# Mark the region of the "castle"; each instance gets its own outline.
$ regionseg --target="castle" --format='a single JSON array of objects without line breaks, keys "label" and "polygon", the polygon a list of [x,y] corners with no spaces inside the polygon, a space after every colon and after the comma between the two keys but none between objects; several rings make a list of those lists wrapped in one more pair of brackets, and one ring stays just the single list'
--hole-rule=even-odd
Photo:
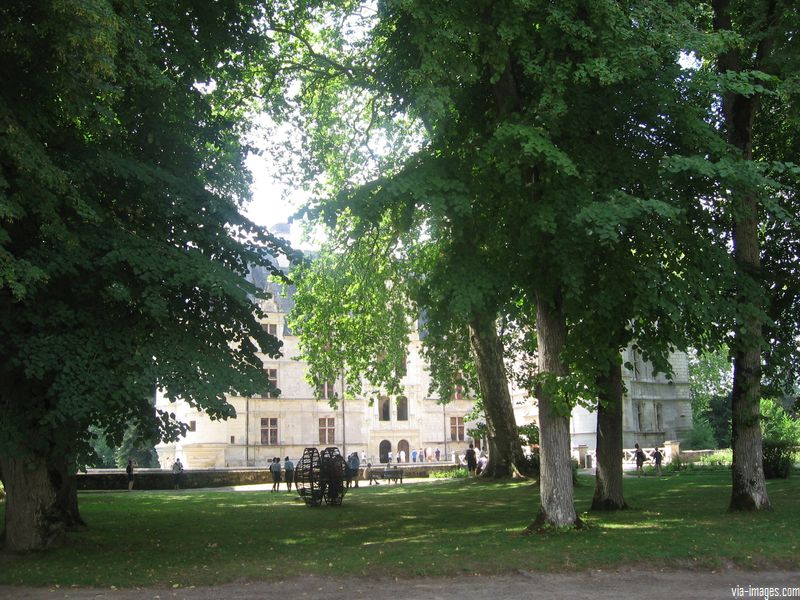
[{"label": "castle", "polygon": [[[317,393],[305,379],[306,364],[293,358],[299,354],[299,338],[290,331],[285,319],[292,306],[291,295],[282,295],[280,286],[267,280],[265,273],[253,271],[254,282],[272,293],[271,299],[260,301],[266,317],[261,326],[283,341],[283,357],[276,359],[262,356],[266,375],[281,392],[279,397],[228,397],[238,416],[226,421],[215,421],[181,401],[171,405],[160,392],[157,397],[157,407],[172,412],[190,427],[186,437],[176,443],[160,444],[156,447],[161,467],[169,467],[177,457],[190,468],[265,466],[275,457],[298,459],[306,447],[338,446],[344,456],[356,451],[363,460],[375,463],[401,458],[410,463],[413,456],[422,453],[427,460],[455,461],[472,442],[483,447],[483,440],[471,440],[469,433],[475,423],[469,420],[474,401],[459,392],[446,405],[429,395],[430,376],[421,352],[419,331],[411,334],[406,372],[402,380],[403,395],[396,398],[381,396],[373,404],[366,398],[340,400],[334,409],[326,399],[337,393],[341,397],[341,381],[330,382]],[[680,440],[692,426],[687,355],[674,352],[671,357],[674,373],[672,380],[655,373],[636,350],[628,347],[623,360],[632,368],[624,368],[623,447],[632,447],[636,442],[645,447],[663,444],[667,440]],[[571,420],[572,447],[576,457],[595,448],[596,415],[582,407],[575,407]],[[511,388],[517,422],[521,425],[538,421],[537,405],[523,390]]]}]

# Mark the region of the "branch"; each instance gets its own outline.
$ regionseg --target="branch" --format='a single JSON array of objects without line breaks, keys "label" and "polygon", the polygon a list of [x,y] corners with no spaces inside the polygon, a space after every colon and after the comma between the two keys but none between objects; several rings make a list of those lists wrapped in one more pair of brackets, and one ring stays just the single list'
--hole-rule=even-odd
[{"label": "branch", "polygon": [[355,76],[351,67],[345,66],[335,61],[329,57],[319,53],[315,50],[309,41],[294,31],[268,23],[268,30],[290,36],[301,42],[306,48],[311,57],[324,64],[347,77],[351,80],[355,80]]}]

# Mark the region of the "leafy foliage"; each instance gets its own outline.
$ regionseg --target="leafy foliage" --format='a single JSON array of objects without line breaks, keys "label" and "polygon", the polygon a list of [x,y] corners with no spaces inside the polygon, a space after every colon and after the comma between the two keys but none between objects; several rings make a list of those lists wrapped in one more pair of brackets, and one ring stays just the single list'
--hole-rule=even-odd
[{"label": "leafy foliage", "polygon": [[693,428],[687,432],[684,440],[682,446],[690,450],[712,449],[718,447],[717,442],[714,436],[714,431],[711,425],[705,416],[699,416],[693,423]]},{"label": "leafy foliage", "polygon": [[701,353],[690,353],[689,358],[689,380],[693,417],[697,434],[694,443],[708,443],[705,431],[707,424],[712,429],[715,442],[714,447],[724,448],[730,447],[731,435],[731,415],[730,398],[733,381],[732,368],[727,347],[723,346],[715,350],[710,349]]},{"label": "leafy foliage", "polygon": [[782,405],[773,399],[766,398],[761,400],[761,414],[762,418],[761,423],[762,434],[765,439],[786,442],[791,445],[800,446],[800,419],[786,411]]},{"label": "leafy foliage", "polygon": [[131,425],[126,431],[123,436],[121,444],[115,449],[114,454],[115,464],[118,468],[126,466],[128,460],[132,460],[137,467],[146,468],[160,467],[157,454],[155,450],[155,445],[158,440],[151,437],[143,436],[139,430],[135,425]]},{"label": "leafy foliage", "polygon": [[784,440],[778,440],[766,438],[763,443],[763,463],[764,475],[766,479],[771,479],[780,478],[785,479],[789,477],[794,460],[796,448],[791,442]]},{"label": "leafy foliage", "polygon": [[[377,393],[378,387],[390,395],[401,394],[400,380],[404,375],[410,328],[415,319],[414,306],[408,291],[408,266],[397,253],[401,252],[391,231],[377,229],[349,242],[346,248],[337,247],[334,237],[316,257],[297,266],[292,274],[297,287],[289,325],[300,334],[301,358],[309,363],[308,377],[315,389],[322,389],[324,383],[334,381],[344,373],[347,385],[346,395],[361,394],[364,381],[371,385],[370,393]],[[333,404],[338,398],[331,398]]]},{"label": "leafy foliage", "polygon": [[251,263],[271,268],[270,254],[282,250],[277,240],[239,215],[249,184],[240,137],[244,130],[242,96],[254,92],[243,75],[259,57],[269,56],[268,40],[258,34],[256,23],[263,14],[260,2],[178,3],[168,6],[150,1],[123,4],[66,2],[36,4],[13,1],[0,8],[0,72],[6,84],[0,92],[0,219],[0,405],[0,454],[76,455],[85,445],[90,424],[104,430],[116,445],[131,422],[152,437],[176,438],[185,428],[170,413],[155,412],[150,402],[155,385],[220,419],[234,414],[224,397],[225,392],[254,393],[264,379],[252,340],[273,357],[279,352],[278,342],[259,328],[253,302],[260,292],[245,280]]}]

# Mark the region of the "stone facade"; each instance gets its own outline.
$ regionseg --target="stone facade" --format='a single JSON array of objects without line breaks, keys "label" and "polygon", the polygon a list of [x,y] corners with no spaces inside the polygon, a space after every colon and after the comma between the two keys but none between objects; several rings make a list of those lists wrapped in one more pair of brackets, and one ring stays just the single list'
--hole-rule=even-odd
[{"label": "stone facade", "polygon": [[[636,442],[643,447],[663,446],[665,441],[674,440],[682,441],[687,433],[693,427],[688,374],[688,356],[682,352],[671,353],[670,360],[673,367],[673,375],[671,381],[663,374],[654,374],[652,365],[642,360],[641,354],[629,347],[625,352],[622,359],[633,368],[623,368],[623,381],[625,388],[623,414],[623,447],[632,448]],[[594,450],[596,443],[596,414],[582,407],[576,407],[572,412],[571,427],[573,447],[585,446],[590,450]]]},{"label": "stone facade", "polygon": [[[344,455],[355,452],[370,462],[386,462],[390,451],[395,462],[401,449],[411,463],[411,451],[425,448],[430,462],[439,448],[441,461],[454,461],[453,453],[463,454],[471,440],[467,433],[472,424],[466,418],[473,404],[468,398],[456,399],[444,406],[428,394],[430,378],[420,353],[421,345],[417,334],[412,335],[403,386],[404,394],[399,398],[385,398],[371,404],[367,399],[345,399],[334,410],[325,399],[317,399],[315,392],[306,380],[304,363],[293,358],[299,355],[299,339],[288,330],[285,320],[292,301],[273,289],[274,297],[261,305],[268,316],[263,323],[283,341],[283,357],[275,360],[262,355],[265,371],[273,370],[280,397],[227,398],[236,410],[237,418],[224,421],[213,421],[184,402],[170,404],[160,392],[157,399],[157,406],[175,413],[180,420],[191,425],[185,438],[174,444],[160,444],[156,448],[161,466],[167,469],[178,456],[188,468],[211,468],[266,465],[274,457],[298,459],[306,447],[337,446]],[[341,381],[333,382],[334,391],[341,397]],[[264,282],[265,288],[275,285]]]},{"label": "stone facade", "polygon": [[[274,374],[280,397],[229,397],[238,417],[224,421],[214,421],[182,402],[171,404],[160,393],[157,400],[158,407],[175,413],[180,420],[189,424],[190,432],[178,443],[162,444],[156,447],[162,468],[168,468],[178,456],[186,467],[194,469],[267,465],[273,457],[298,459],[306,447],[337,446],[344,455],[355,452],[371,463],[386,462],[390,451],[395,462],[401,449],[410,463],[412,450],[426,449],[428,462],[439,448],[441,461],[452,462],[474,441],[467,434],[473,423],[467,419],[473,404],[469,398],[458,398],[443,406],[428,393],[430,377],[421,353],[421,343],[417,333],[412,334],[402,397],[369,402],[366,398],[346,400],[333,409],[325,399],[319,399],[305,378],[305,363],[291,358],[299,355],[299,340],[286,326],[286,315],[291,307],[291,298],[283,296],[275,285],[264,280],[259,283],[275,293],[262,306],[267,315],[264,324],[283,341],[283,357],[275,360],[262,356],[267,373]],[[663,444],[665,440],[679,439],[692,427],[689,397],[687,357],[683,354],[673,354],[674,378],[671,382],[662,375],[654,376],[651,368],[629,348],[625,358],[634,368],[625,371],[624,446],[631,447],[636,442],[644,446]],[[594,450],[596,415],[578,406],[573,412],[571,423],[574,449]],[[526,424],[539,420],[535,403],[519,390],[512,390],[517,423]],[[340,380],[330,392],[341,392]]]}]

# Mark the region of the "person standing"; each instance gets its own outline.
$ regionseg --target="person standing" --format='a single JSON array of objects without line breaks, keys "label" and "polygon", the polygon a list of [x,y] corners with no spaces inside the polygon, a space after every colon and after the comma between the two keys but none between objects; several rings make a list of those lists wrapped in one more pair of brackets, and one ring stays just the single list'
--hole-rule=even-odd
[{"label": "person standing", "polygon": [[468,471],[470,476],[475,476],[477,467],[477,460],[476,453],[474,449],[474,445],[470,443],[468,448],[465,453],[465,458],[467,466]]},{"label": "person standing", "polygon": [[483,451],[478,459],[477,464],[476,475],[481,475],[485,469],[488,463],[488,457]]},{"label": "person standing", "polygon": [[439,448],[437,447],[435,450],[435,459],[437,462],[440,461],[441,452]]},{"label": "person standing", "polygon": [[398,454],[398,463],[405,463],[406,461],[406,455],[405,450],[401,449]]},{"label": "person standing", "polygon": [[662,464],[663,455],[656,446],[653,456],[654,461],[655,465],[655,471],[658,476],[662,475],[661,463]]},{"label": "person standing", "polygon": [[294,482],[294,464],[287,455],[284,460],[285,479],[287,487],[287,491],[291,491],[293,480]]},{"label": "person standing", "polygon": [[356,488],[360,487],[359,486],[359,482],[360,460],[357,452],[354,452],[349,456],[347,465],[350,477],[349,476],[349,480],[348,487],[350,487],[350,482],[354,482]]},{"label": "person standing", "polygon": [[645,455],[643,451],[640,447],[638,443],[635,443],[635,458],[637,477],[641,477],[644,473],[643,468],[643,464],[645,460]]},{"label": "person standing", "polygon": [[373,485],[373,483],[376,485],[381,485],[378,481],[373,478],[372,467],[371,463],[368,462],[365,471],[365,478],[369,480],[369,486]]},{"label": "person standing", "polygon": [[134,483],[134,468],[131,458],[129,460],[126,467],[126,471],[128,483],[128,491],[132,491]]},{"label": "person standing", "polygon": [[281,481],[281,469],[280,460],[278,457],[274,457],[269,467],[273,479],[273,483],[272,492],[277,492],[279,489],[279,485]]},{"label": "person standing", "polygon": [[417,454],[418,454],[416,449],[413,449],[411,452],[411,458],[412,462],[416,463],[417,461]]},{"label": "person standing", "polygon": [[172,467],[173,477],[173,481],[174,489],[176,490],[180,489],[182,474],[184,469],[182,464],[179,458],[176,458],[174,463]]}]

